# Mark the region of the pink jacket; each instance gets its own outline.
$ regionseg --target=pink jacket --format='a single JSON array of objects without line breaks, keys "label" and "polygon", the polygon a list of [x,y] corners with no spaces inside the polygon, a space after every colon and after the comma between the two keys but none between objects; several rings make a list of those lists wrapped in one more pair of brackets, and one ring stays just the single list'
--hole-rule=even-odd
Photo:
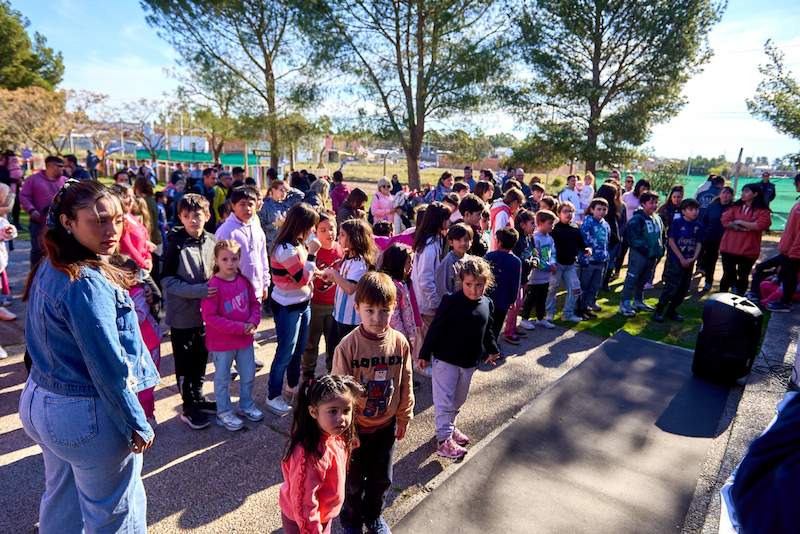
[{"label": "pink jacket", "polygon": [[301,533],[321,533],[324,525],[339,515],[344,500],[346,472],[348,457],[344,441],[342,437],[326,435],[320,446],[320,459],[309,458],[301,445],[296,445],[290,457],[280,465],[285,480],[280,489],[279,505],[283,514],[298,525]]},{"label": "pink jacket", "polygon": [[218,352],[236,350],[248,347],[253,344],[253,336],[244,334],[245,323],[250,323],[257,326],[261,320],[260,305],[252,285],[244,276],[238,275],[233,281],[226,281],[215,275],[208,281],[208,288],[214,287],[218,289],[216,296],[204,298],[201,303],[202,316],[206,326],[206,346],[208,350]]},{"label": "pink jacket", "polygon": [[130,256],[140,268],[147,269],[145,262],[151,259],[151,252],[148,243],[149,232],[145,226],[132,215],[128,214],[125,218],[123,230],[120,239],[120,253]]},{"label": "pink jacket", "polygon": [[394,329],[399,331],[405,335],[411,347],[413,354],[417,344],[415,312],[411,304],[411,298],[409,288],[405,283],[393,279],[397,292],[397,304],[390,320],[390,326]]},{"label": "pink jacket", "polygon": [[394,205],[392,196],[383,194],[381,192],[377,192],[370,207],[371,212],[373,216],[374,222],[384,221],[393,222]]}]

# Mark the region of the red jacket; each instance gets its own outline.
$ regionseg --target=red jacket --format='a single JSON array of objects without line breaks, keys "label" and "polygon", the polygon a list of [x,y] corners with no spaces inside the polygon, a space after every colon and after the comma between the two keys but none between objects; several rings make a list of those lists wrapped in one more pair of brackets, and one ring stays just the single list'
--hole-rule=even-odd
[{"label": "red jacket", "polygon": [[[762,233],[770,227],[771,221],[771,215],[769,209],[759,209],[755,210],[742,205],[735,205],[723,213],[721,219],[722,225],[726,227],[720,245],[721,252],[757,259],[760,254]],[[740,220],[757,223],[757,230],[739,231],[726,226],[733,220]]]},{"label": "red jacket", "polygon": [[800,202],[797,202],[792,208],[788,217],[784,231],[780,241],[778,249],[780,253],[793,259],[800,259]]}]

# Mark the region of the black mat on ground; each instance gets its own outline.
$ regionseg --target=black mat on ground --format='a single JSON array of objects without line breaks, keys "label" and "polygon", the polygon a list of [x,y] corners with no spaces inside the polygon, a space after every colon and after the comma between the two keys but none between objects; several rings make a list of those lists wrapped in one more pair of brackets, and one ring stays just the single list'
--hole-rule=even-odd
[{"label": "black mat on ground", "polygon": [[589,357],[540,396],[519,417],[409,513],[392,530],[396,533],[496,533],[666,533],[680,530],[712,438],[728,423],[721,420],[729,389],[693,378],[690,370],[692,352],[620,333],[601,344]]}]

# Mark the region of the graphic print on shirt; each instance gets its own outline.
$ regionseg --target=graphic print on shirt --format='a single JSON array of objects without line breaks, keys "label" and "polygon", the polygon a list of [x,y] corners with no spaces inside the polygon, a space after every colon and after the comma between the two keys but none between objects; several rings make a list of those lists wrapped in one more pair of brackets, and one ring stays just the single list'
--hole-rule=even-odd
[{"label": "graphic print on shirt", "polygon": [[247,312],[249,303],[248,294],[246,289],[233,297],[232,299],[228,300],[223,303],[223,308],[226,314],[230,314],[235,311],[242,312]]},{"label": "graphic print on shirt", "polygon": [[[320,293],[324,293],[332,289],[336,284],[331,280],[327,280],[322,277],[320,277],[314,280],[319,280],[314,290]],[[318,270],[323,271],[329,267],[338,268],[341,264],[344,258],[339,258],[329,264],[325,260],[320,260],[318,255],[316,265]]]},{"label": "graphic print on shirt", "polygon": [[381,364],[374,367],[373,377],[365,384],[366,398],[366,403],[362,411],[362,415],[366,417],[377,417],[381,416],[386,412],[388,405],[394,391],[394,380],[390,377],[388,365]]}]

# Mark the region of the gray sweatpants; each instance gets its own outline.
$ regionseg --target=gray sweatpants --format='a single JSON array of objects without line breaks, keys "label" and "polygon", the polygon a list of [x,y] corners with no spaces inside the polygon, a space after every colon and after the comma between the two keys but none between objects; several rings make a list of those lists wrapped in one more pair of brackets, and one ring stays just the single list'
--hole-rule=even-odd
[{"label": "gray sweatpants", "polygon": [[433,399],[435,414],[435,424],[437,441],[442,442],[451,436],[455,427],[455,420],[468,395],[471,380],[476,368],[464,368],[433,358],[432,363],[432,381]]}]

